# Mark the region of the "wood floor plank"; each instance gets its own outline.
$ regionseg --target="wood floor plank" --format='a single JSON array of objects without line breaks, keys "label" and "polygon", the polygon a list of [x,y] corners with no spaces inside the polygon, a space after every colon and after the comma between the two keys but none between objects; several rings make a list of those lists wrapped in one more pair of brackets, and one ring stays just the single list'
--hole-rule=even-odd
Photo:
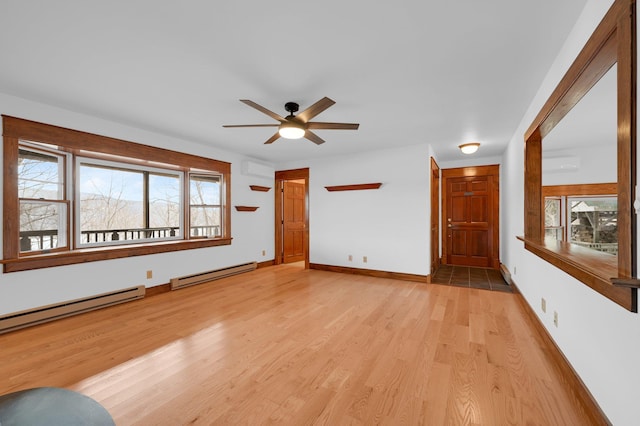
[{"label": "wood floor plank", "polygon": [[303,269],[298,265],[279,265],[26,329],[0,336],[0,394],[38,386],[64,387],[84,393],[104,405],[119,425],[246,424],[318,425],[553,424],[588,424],[588,418],[558,376],[549,351],[514,294]]}]

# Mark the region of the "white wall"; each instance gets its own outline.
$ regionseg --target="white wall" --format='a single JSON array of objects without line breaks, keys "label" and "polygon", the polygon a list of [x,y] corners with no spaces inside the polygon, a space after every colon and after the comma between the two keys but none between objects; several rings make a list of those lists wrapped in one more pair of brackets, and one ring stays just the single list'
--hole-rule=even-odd
[{"label": "white wall", "polygon": [[[278,170],[282,170],[309,167],[310,239],[310,263],[424,275],[430,274],[430,243],[429,236],[430,204],[429,200],[430,182],[429,177],[431,149],[427,144],[352,155],[288,163],[278,165]],[[342,185],[381,182],[382,186],[377,190],[367,190],[336,192],[326,191],[325,186]],[[369,262],[363,263],[363,256],[367,256]],[[348,255],[353,255],[353,261],[348,261]]]},{"label": "white wall", "polygon": [[[512,273],[514,281],[560,348],[596,399],[611,422],[616,425],[636,425],[639,421],[637,405],[640,398],[640,371],[637,367],[640,356],[640,316],[629,312],[524,249],[522,242],[516,240],[516,236],[523,235],[524,223],[524,200],[523,149],[524,133],[565,72],[612,3],[610,0],[589,0],[579,20],[559,54],[513,137],[503,157],[502,204],[503,217],[502,248],[502,259]],[[547,302],[547,312],[543,313],[540,307],[540,300],[543,296]],[[559,327],[553,327],[553,311],[559,313]]]},{"label": "white wall", "polygon": [[579,164],[578,168],[574,170],[560,171],[551,172],[545,171],[542,177],[542,185],[557,185],[603,183],[617,182],[617,153],[615,145],[603,145],[601,146],[593,146],[563,150],[547,151],[543,153],[543,168],[545,163],[545,159],[562,158],[570,157],[576,159]]},{"label": "white wall", "polygon": [[[167,283],[173,277],[251,261],[266,261],[274,258],[274,213],[273,190],[267,193],[251,191],[248,185],[253,184],[273,187],[274,180],[243,175],[241,166],[246,157],[163,135],[126,126],[93,117],[6,95],[0,93],[0,114],[8,115],[131,141],[208,157],[232,163],[232,204],[261,206],[256,212],[237,212],[232,208],[232,245],[151,255],[18,272],[0,274],[0,315],[138,285],[153,286]],[[153,279],[146,280],[146,270],[153,270]],[[266,255],[262,257],[262,250],[266,250]]]}]

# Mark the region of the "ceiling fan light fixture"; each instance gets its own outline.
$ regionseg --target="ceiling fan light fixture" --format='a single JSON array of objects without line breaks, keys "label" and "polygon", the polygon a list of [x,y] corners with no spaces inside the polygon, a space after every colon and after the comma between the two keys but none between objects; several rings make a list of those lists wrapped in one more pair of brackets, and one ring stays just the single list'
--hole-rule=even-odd
[{"label": "ceiling fan light fixture", "polygon": [[278,132],[280,136],[286,139],[299,139],[305,136],[305,129],[302,127],[292,123],[283,123],[279,128]]},{"label": "ceiling fan light fixture", "polygon": [[467,154],[467,155],[475,153],[478,149],[480,145],[480,143],[474,142],[472,143],[468,143],[460,145],[459,144],[459,148],[463,154]]}]

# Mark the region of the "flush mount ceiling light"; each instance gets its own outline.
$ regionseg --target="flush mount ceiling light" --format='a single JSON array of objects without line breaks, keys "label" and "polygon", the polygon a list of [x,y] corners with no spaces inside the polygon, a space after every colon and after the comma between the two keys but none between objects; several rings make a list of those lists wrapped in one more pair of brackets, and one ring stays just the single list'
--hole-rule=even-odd
[{"label": "flush mount ceiling light", "polygon": [[305,131],[304,126],[291,122],[285,122],[280,125],[278,131],[279,135],[284,138],[289,139],[300,139],[305,135]]},{"label": "flush mount ceiling light", "polygon": [[480,145],[480,143],[475,142],[473,143],[468,143],[460,145],[459,146],[459,147],[463,154],[471,154],[475,153],[478,149]]}]

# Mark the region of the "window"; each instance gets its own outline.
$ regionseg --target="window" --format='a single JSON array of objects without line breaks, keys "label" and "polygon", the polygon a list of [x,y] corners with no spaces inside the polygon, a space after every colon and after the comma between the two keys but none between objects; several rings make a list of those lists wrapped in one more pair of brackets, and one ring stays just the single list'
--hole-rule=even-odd
[{"label": "window", "polygon": [[20,253],[38,252],[62,249],[67,247],[67,222],[68,203],[65,197],[64,173],[66,156],[49,152],[45,150],[38,150],[28,146],[19,148],[18,157],[18,187],[20,247]]},{"label": "window", "polygon": [[[610,254],[617,255],[618,251],[617,225],[618,207],[618,199],[616,195],[587,196],[583,195],[578,196],[568,193],[568,194],[545,197],[545,238],[569,242],[587,248]],[[561,188],[576,188],[577,192],[588,192],[583,190],[587,187],[594,188],[601,185],[566,185]],[[544,187],[542,192],[557,192],[551,187]]]},{"label": "window", "polygon": [[190,180],[190,231],[192,237],[202,237],[219,236],[220,232],[222,212],[221,205],[221,177],[212,175],[200,175],[191,175]]},{"label": "window", "polygon": [[81,158],[77,163],[77,215],[79,224],[76,240],[77,247],[127,244],[133,242],[156,241],[181,238],[183,234],[181,203],[182,174],[158,169],[142,168],[119,163],[92,160]]},{"label": "window", "polygon": [[552,238],[558,240],[564,240],[564,229],[562,217],[562,199],[559,197],[545,197],[545,238]]},{"label": "window", "polygon": [[571,222],[569,242],[592,249],[611,254],[617,254],[618,250],[617,229],[617,196],[609,196],[607,197],[569,197],[567,205],[569,210]]},{"label": "window", "polygon": [[4,219],[3,228],[4,271],[9,272],[107,259],[230,244],[230,164],[211,159],[9,117],[3,116]]},{"label": "window", "polygon": [[[623,286],[613,286],[612,279],[625,279],[637,276],[635,220],[632,203],[635,195],[636,175],[635,153],[636,149],[636,18],[635,1],[615,0],[606,14],[539,112],[525,133],[524,179],[524,207],[525,215],[523,240],[525,249],[554,265],[612,301],[633,312],[638,312],[637,289]],[[616,108],[617,178],[615,191],[606,193],[618,195],[617,231],[618,249],[617,257],[592,250],[583,250],[567,242],[549,241],[544,238],[544,197],[542,185],[542,147],[545,139],[554,128],[581,100],[614,65],[616,66]],[[597,111],[594,116],[601,117]]]}]

